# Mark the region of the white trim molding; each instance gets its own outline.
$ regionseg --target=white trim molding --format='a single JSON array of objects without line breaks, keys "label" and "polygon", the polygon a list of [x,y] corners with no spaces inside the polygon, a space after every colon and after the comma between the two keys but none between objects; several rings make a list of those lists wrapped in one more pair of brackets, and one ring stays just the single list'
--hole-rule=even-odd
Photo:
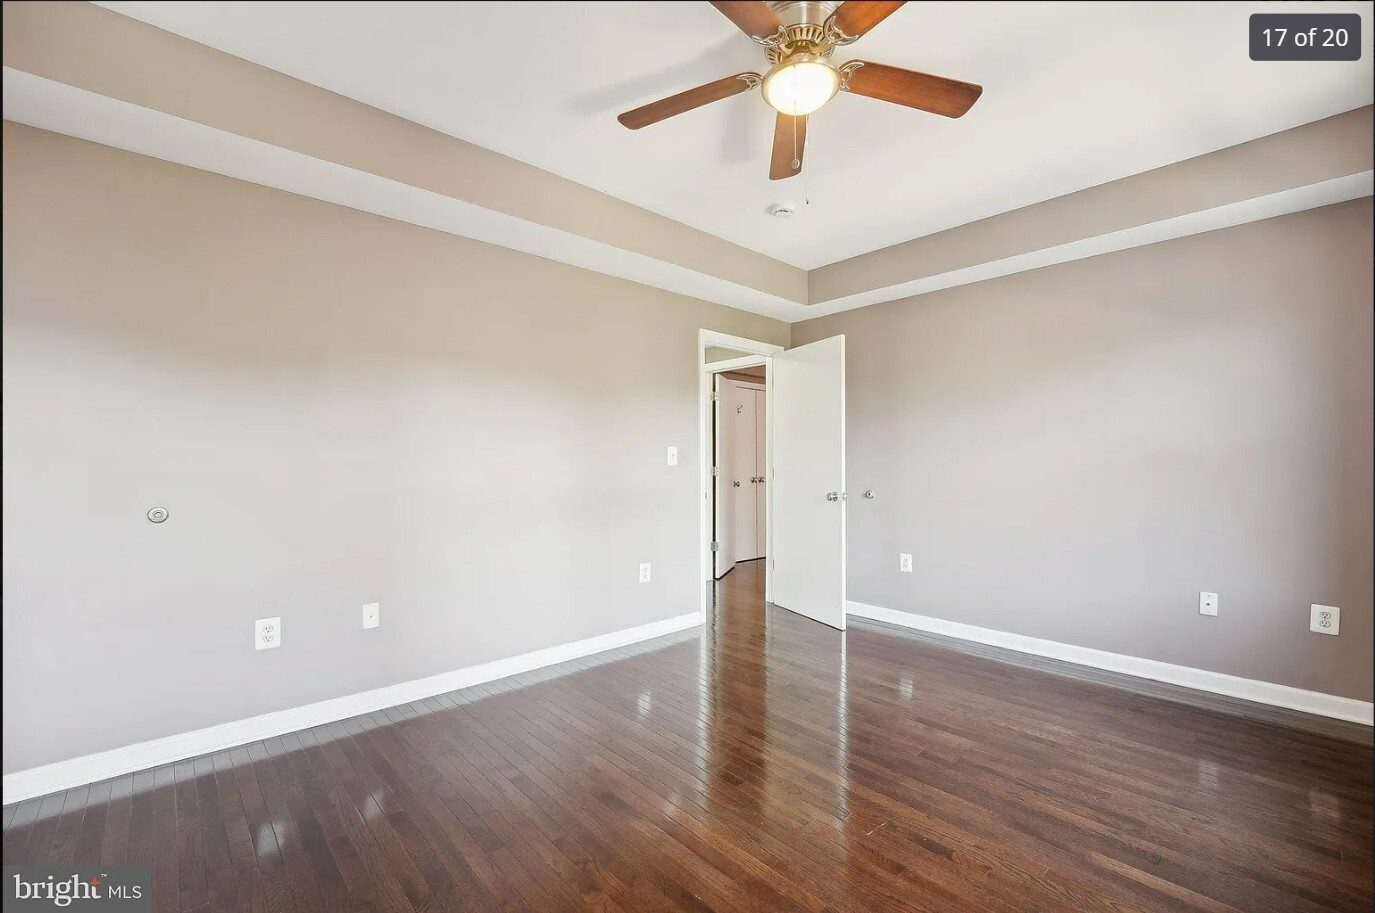
[{"label": "white trim molding", "polygon": [[1375,721],[1375,706],[1368,702],[1272,683],[1068,644],[850,601],[846,604],[848,614],[885,623],[1067,662],[1259,703],[1371,726]]},{"label": "white trim molding", "polygon": [[701,625],[701,613],[691,613],[407,682],[130,745],[3,775],[3,801],[4,805],[309,728],[512,676],[678,632]]}]

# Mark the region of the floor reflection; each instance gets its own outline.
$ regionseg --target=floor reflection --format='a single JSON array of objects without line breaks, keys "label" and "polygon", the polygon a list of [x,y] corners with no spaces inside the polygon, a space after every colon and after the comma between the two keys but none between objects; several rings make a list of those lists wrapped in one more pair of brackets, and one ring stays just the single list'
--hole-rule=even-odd
[{"label": "floor reflection", "polygon": [[704,634],[701,658],[703,729],[710,753],[709,795],[736,815],[745,794],[751,811],[789,827],[829,829],[843,856],[852,827],[849,756],[850,712],[846,634],[765,601],[763,560],[739,564],[716,585],[710,629]]}]

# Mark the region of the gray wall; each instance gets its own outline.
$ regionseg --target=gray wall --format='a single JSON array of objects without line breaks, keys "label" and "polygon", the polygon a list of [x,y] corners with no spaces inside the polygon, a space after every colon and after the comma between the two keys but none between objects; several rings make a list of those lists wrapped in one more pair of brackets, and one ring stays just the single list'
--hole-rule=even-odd
[{"label": "gray wall", "polygon": [[[848,491],[876,488],[877,500],[850,499],[849,598],[879,606],[1367,700],[1372,699],[1372,206],[1368,199],[1048,268],[793,325],[793,345],[844,332],[848,338]],[[1343,608],[1340,637],[1308,633],[1308,606],[1316,601]],[[1198,615],[1198,591],[1220,592],[1220,616]],[[898,572],[898,552],[914,553],[915,573]]]},{"label": "gray wall", "polygon": [[[698,608],[697,328],[786,343],[787,325],[510,251],[8,123],[4,124],[4,772],[428,675],[692,612]],[[253,651],[253,618],[283,617],[283,647]],[[382,627],[361,630],[361,605],[381,601]],[[151,505],[167,505],[172,519],[157,527],[143,518]],[[654,562],[653,583],[635,582],[640,561]],[[680,466],[664,465],[668,444],[681,447]]]}]

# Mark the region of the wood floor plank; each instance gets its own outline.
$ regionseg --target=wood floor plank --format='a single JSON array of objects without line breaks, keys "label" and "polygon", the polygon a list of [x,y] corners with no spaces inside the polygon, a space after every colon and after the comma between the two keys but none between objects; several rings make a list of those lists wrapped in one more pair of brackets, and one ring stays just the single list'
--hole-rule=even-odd
[{"label": "wood floor plank", "polygon": [[68,790],[64,798],[63,807],[45,862],[55,865],[66,865],[72,863],[76,845],[86,813],[86,800],[90,793],[91,786],[82,786]]},{"label": "wood floor plank", "polygon": [[91,864],[101,862],[101,847],[104,836],[106,818],[111,807],[110,798],[114,781],[107,780],[89,786],[85,812],[80,829],[73,842],[67,861],[72,864]]},{"label": "wood floor plank", "polygon": [[151,794],[151,819],[148,824],[152,859],[139,860],[144,864],[152,864],[152,889],[154,913],[187,909],[181,905],[179,870],[180,837],[176,809],[176,779],[173,765],[166,765],[152,771],[153,787]]},{"label": "wood floor plank", "polygon": [[180,896],[178,909],[193,910],[208,903],[207,880],[207,858],[205,850],[195,765],[198,759],[190,759],[173,765],[176,832],[176,854]]},{"label": "wood floor plank", "polygon": [[128,774],[110,780],[110,790],[106,802],[104,825],[99,846],[92,856],[84,857],[86,862],[95,861],[108,865],[127,865],[130,828],[134,774]]},{"label": "wood floor plank", "polygon": [[[434,859],[444,870],[445,881],[430,881],[431,885],[455,897],[462,909],[507,911],[513,913],[530,910],[517,889],[499,868],[492,854],[501,848],[499,844],[480,845],[451,808],[431,798],[429,787],[386,725],[373,716],[370,729],[356,719],[346,723],[371,763],[392,785],[401,810],[390,816],[393,825],[411,847],[418,847],[428,844],[435,848]],[[411,856],[419,865],[424,858],[418,851]]]},{"label": "wood floor plank", "polygon": [[294,902],[291,883],[286,873],[277,841],[257,779],[248,746],[243,746],[215,755],[215,770],[221,796],[226,798],[229,806],[226,811],[227,839],[241,877],[251,879],[249,890],[250,909],[260,906],[269,913],[290,913],[298,908]]},{"label": "wood floor plank", "polygon": [[[246,757],[252,766],[246,770],[251,776],[240,777],[241,795],[256,795],[261,803],[257,827],[261,870],[272,871],[275,865],[274,858],[279,856],[281,869],[286,874],[295,908],[305,911],[326,909],[320,886],[303,843],[299,828],[293,817],[265,743],[257,742],[246,747]],[[268,859],[266,870],[261,859],[265,855]]]},{"label": "wood floor plank", "polygon": [[761,566],[739,565],[719,586],[710,625],[385,710],[5,807],[4,861],[149,865],[156,911],[448,913],[703,913],[765,910],[796,913],[1085,913],[1338,913],[1370,909],[1375,899],[1375,774],[1370,730],[1097,672],[863,621],[840,633],[762,602]]},{"label": "wood floor plank", "polygon": [[344,779],[338,777],[325,751],[330,736],[318,728],[294,734],[300,743],[299,758],[308,773],[307,796],[319,819],[324,823],[332,852],[349,888],[350,895],[366,909],[392,913],[413,913],[414,908],[396,877],[388,867],[381,847],[354,808]]},{"label": "wood floor plank", "polygon": [[399,909],[424,910],[434,903],[434,894],[387,818],[387,810],[396,804],[386,793],[384,781],[376,777],[362,759],[346,731],[336,723],[316,728],[313,734],[323,759],[336,783],[343,787],[332,791],[342,822],[356,843],[369,846],[368,862],[375,880],[386,883],[386,891],[399,895],[390,902]]},{"label": "wood floor plank", "polygon": [[48,861],[51,848],[66,800],[66,792],[45,796],[38,808],[35,820],[19,838],[24,844],[18,851],[15,858],[42,864]]}]

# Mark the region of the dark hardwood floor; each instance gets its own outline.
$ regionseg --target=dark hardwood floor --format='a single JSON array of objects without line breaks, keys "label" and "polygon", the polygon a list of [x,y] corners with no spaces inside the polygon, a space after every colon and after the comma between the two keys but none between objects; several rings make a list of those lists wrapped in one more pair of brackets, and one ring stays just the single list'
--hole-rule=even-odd
[{"label": "dark hardwood floor", "polygon": [[155,910],[308,911],[885,911],[1237,911],[1241,913],[1370,910],[1372,903],[1372,752],[1369,744],[947,648],[859,621],[845,635],[761,603],[761,565],[743,565],[723,581],[712,627],[4,808],[3,862],[141,863],[153,867]]}]

